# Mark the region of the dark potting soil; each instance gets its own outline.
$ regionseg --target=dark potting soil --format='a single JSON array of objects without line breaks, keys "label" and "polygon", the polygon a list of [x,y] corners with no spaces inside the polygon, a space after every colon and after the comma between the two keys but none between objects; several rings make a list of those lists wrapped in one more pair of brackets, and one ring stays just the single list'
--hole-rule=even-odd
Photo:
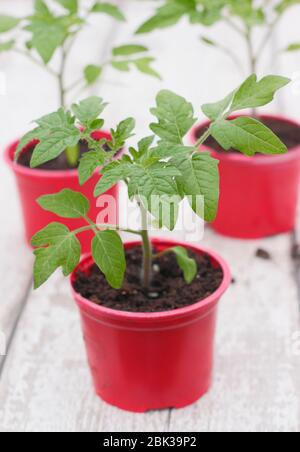
[{"label": "dark potting soil", "polygon": [[256,253],[256,257],[257,257],[264,260],[271,260],[272,258],[271,254],[266,250],[261,248],[260,248],[258,249],[257,249]]},{"label": "dark potting soil", "polygon": [[116,290],[110,287],[106,281],[104,276],[95,264],[88,274],[78,271],[76,280],[74,284],[74,289],[85,298],[92,302],[114,310],[136,312],[160,312],[174,310],[194,304],[208,297],[220,287],[223,279],[223,272],[221,268],[215,268],[212,264],[209,256],[190,253],[197,261],[198,271],[196,278],[190,285],[184,281],[182,272],[178,266],[175,255],[171,253],[163,256],[154,263],[153,270],[153,281],[151,289],[148,294],[142,289],[140,280],[142,260],[142,249],[137,247],[126,251],[127,269],[124,283],[121,290]]},{"label": "dark potting soil", "polygon": [[[61,171],[74,169],[79,166],[77,164],[76,167],[71,167],[67,160],[65,152],[64,152],[56,158],[37,167],[36,169],[40,169],[52,171],[61,170]],[[26,151],[21,154],[17,162],[21,165],[29,168],[32,155],[36,145],[31,146]],[[82,139],[79,143],[79,158],[83,156],[87,152],[89,151],[89,147],[87,142]],[[103,149],[107,150],[106,144]]]},{"label": "dark potting soil", "polygon": [[[258,118],[261,122],[271,129],[281,140],[290,150],[300,144],[300,126],[295,125],[287,123],[286,122],[271,118],[269,119],[264,119]],[[210,136],[206,141],[205,144],[218,152],[238,152],[233,149],[229,151],[225,151],[217,142],[214,138]],[[205,131],[206,128],[200,127],[197,131],[196,135],[199,139]],[[258,157],[261,154],[257,154]]]}]

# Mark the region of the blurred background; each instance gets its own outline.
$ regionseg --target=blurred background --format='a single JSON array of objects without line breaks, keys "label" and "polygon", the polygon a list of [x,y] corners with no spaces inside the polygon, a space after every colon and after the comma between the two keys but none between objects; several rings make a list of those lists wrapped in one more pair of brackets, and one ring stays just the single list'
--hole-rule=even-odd
[{"label": "blurred background", "polygon": [[[127,73],[121,73],[110,67],[106,69],[101,83],[81,93],[78,97],[94,94],[102,96],[110,104],[106,112],[107,125],[113,126],[122,119],[129,116],[136,117],[138,134],[145,133],[150,116],[149,109],[158,90],[164,87],[173,90],[191,100],[199,117],[202,115],[200,107],[204,102],[217,100],[236,86],[245,77],[249,74],[247,54],[244,42],[238,39],[236,34],[223,23],[208,28],[197,25],[192,26],[185,19],[175,26],[144,35],[133,36],[138,26],[153,14],[155,7],[160,4],[159,0],[120,0],[116,2],[122,9],[127,18],[127,23],[118,22],[105,15],[94,15],[90,20],[91,26],[87,26],[76,42],[69,59],[67,80],[75,80],[87,64],[95,64],[103,62],[110,54],[112,47],[126,43],[145,43],[155,58],[154,68],[162,75],[162,81],[142,75],[134,70]],[[28,130],[32,120],[56,109],[59,101],[55,83],[51,75],[24,57],[13,52],[0,53],[0,115],[2,123],[0,138],[1,150]],[[300,116],[300,69],[299,62],[300,54],[279,52],[293,42],[300,41],[298,24],[300,13],[300,6],[296,5],[286,13],[280,22],[266,50],[259,66],[259,75],[271,73],[283,75],[293,78],[295,82],[279,96],[275,104],[267,107],[267,111],[279,111],[297,120]],[[3,210],[17,210],[15,195],[8,199],[7,195],[15,190],[9,170],[2,164],[0,168],[1,189],[0,193]],[[28,15],[32,12],[34,0],[0,0],[0,13],[20,17]],[[244,62],[240,72],[227,56],[199,40],[204,35],[221,43],[226,47],[233,49]],[[16,225],[7,225],[7,233],[15,236]],[[256,33],[257,43],[263,36],[265,31],[258,27]],[[58,62],[58,58],[54,58],[50,65],[56,69]],[[81,4],[88,7],[92,2],[88,0],[81,0]]]}]

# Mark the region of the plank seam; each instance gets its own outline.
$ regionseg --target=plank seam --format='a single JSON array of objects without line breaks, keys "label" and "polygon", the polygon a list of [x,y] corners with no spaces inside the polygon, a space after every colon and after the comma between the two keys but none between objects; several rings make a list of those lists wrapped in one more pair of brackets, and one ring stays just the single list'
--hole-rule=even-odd
[{"label": "plank seam", "polygon": [[31,276],[27,285],[24,296],[22,298],[20,304],[20,309],[19,309],[14,321],[13,326],[9,335],[6,346],[6,352],[5,356],[1,357],[0,358],[0,381],[5,365],[6,361],[8,357],[17,329],[23,314],[25,310],[25,308],[29,299],[29,296],[32,288],[33,280],[32,276]]}]

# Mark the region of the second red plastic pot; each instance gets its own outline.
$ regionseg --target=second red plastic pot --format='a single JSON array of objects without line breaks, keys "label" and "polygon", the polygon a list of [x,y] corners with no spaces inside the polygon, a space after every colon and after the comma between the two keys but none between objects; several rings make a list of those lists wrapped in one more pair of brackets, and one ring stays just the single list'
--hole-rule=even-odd
[{"label": "second red plastic pot", "polygon": [[[52,171],[28,168],[20,165],[13,161],[14,155],[17,148],[18,142],[14,143],[5,150],[5,159],[14,172],[17,183],[24,220],[25,227],[26,239],[29,244],[34,234],[52,222],[57,221],[61,222],[71,229],[78,228],[87,224],[81,219],[63,219],[51,213],[44,210],[37,204],[36,200],[43,195],[56,193],[64,189],[70,189],[75,191],[79,191],[89,199],[91,207],[89,214],[91,219],[100,223],[109,223],[116,224],[118,213],[118,186],[115,186],[104,195],[96,199],[93,194],[95,186],[100,178],[99,171],[96,171],[90,180],[81,187],[79,183],[77,170]],[[89,252],[92,234],[90,231],[80,234],[80,238],[83,253]],[[100,131],[95,133],[95,137],[99,139],[104,137],[110,139],[110,134]],[[27,152],[25,148],[23,152]]]},{"label": "second red plastic pot", "polygon": [[[253,157],[247,157],[241,154],[228,152],[221,153],[206,147],[215,158],[219,160],[220,178],[220,198],[218,214],[216,220],[212,225],[216,231],[226,236],[247,239],[255,239],[291,231],[295,226],[299,191],[300,169],[300,145],[283,155],[257,155]],[[300,125],[295,122],[279,116],[262,115],[260,119],[274,119],[294,125]],[[209,122],[205,122],[193,130],[191,137],[192,144],[196,142],[198,129],[208,126]]]},{"label": "second red plastic pot", "polygon": [[[212,380],[215,331],[218,301],[231,283],[230,272],[225,262],[217,255],[200,247],[163,239],[156,239],[152,241],[158,252],[173,246],[183,246],[197,253],[207,252],[215,266],[222,268],[224,276],[222,283],[218,290],[209,297],[190,306],[177,310],[158,313],[139,313],[116,311],[94,304],[81,296],[73,290],[73,294],[80,311],[87,354],[96,392],[104,401],[123,409],[135,412],[144,412],[157,409],[180,408],[193,403],[209,390]],[[93,262],[91,256],[84,257],[78,268],[87,273]],[[140,243],[125,244],[127,249]],[[76,280],[76,269],[70,281]]]}]

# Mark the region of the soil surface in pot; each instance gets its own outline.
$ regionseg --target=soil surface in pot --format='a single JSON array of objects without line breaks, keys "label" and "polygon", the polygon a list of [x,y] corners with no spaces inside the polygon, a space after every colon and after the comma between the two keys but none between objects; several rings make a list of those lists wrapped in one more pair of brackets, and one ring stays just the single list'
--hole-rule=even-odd
[{"label": "soil surface in pot", "polygon": [[[78,165],[72,167],[68,162],[64,151],[60,156],[35,168],[35,169],[39,169],[53,171],[61,170],[62,171],[75,169]],[[30,168],[30,163],[32,155],[36,145],[33,145],[21,154],[18,160],[18,164]],[[88,143],[82,139],[79,143],[79,159],[87,152],[89,151]],[[105,144],[103,149],[108,150]]]},{"label": "soil surface in pot", "polygon": [[116,290],[110,287],[101,272],[96,265],[92,266],[88,274],[78,271],[76,280],[74,284],[74,289],[85,298],[92,302],[114,310],[136,312],[161,312],[179,309],[196,303],[206,298],[215,292],[221,285],[223,278],[223,272],[221,268],[213,266],[210,258],[207,254],[201,255],[190,253],[190,255],[196,259],[198,268],[197,276],[190,285],[185,282],[182,272],[178,266],[175,255],[171,253],[163,256],[153,263],[153,283],[149,294],[145,293],[141,287],[140,279],[142,262],[142,249],[137,247],[126,251],[127,269],[124,283],[121,290]]},{"label": "soil surface in pot", "polygon": [[[300,144],[300,126],[288,123],[274,118],[264,119],[258,118],[261,122],[271,129],[281,140],[287,147],[288,149],[292,149]],[[233,149],[229,151],[225,151],[217,142],[213,137],[209,137],[205,144],[218,152],[238,152]],[[198,138],[200,138],[207,128],[200,127],[197,131],[196,136]],[[260,154],[255,155],[259,156]]]}]

